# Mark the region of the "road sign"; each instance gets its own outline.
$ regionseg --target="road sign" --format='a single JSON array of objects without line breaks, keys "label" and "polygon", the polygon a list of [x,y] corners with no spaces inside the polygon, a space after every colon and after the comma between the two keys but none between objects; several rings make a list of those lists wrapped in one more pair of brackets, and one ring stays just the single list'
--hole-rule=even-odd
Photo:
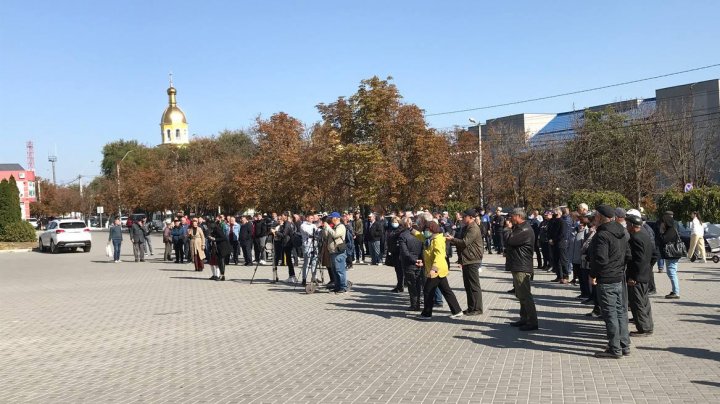
[{"label": "road sign", "polygon": [[691,183],[687,183],[684,188],[684,192],[690,192],[693,188],[693,184]]},{"label": "road sign", "polygon": [[97,209],[97,213],[100,214],[104,213],[104,207],[102,206],[98,206]]}]

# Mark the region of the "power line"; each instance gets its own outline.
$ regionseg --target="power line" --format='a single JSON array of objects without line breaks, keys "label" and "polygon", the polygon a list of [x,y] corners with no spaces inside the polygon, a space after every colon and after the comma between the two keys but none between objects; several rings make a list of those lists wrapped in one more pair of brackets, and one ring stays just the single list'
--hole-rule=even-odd
[{"label": "power line", "polygon": [[426,114],[424,115],[427,117],[453,114],[481,110],[489,109],[520,104],[556,98],[572,95],[584,93],[621,86],[668,77],[696,71],[708,69],[716,67],[720,67],[720,63],[685,70],[649,77],[612,84],[586,89],[574,91],[558,94],[528,99],[510,102],[479,107],[450,111]]}]

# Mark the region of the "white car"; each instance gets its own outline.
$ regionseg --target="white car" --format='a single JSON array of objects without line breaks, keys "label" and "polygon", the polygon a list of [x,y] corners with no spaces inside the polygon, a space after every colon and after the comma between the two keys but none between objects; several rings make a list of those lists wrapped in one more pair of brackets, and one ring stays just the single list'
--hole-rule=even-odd
[{"label": "white car", "polygon": [[56,254],[61,249],[66,248],[71,249],[82,248],[85,253],[90,252],[91,248],[91,235],[90,230],[82,220],[72,219],[62,219],[51,221],[48,225],[46,231],[41,234],[39,238],[39,248],[40,252],[49,251]]},{"label": "white car", "polygon": [[36,218],[29,218],[25,220],[33,226],[33,227],[37,229],[38,225],[38,222]]}]

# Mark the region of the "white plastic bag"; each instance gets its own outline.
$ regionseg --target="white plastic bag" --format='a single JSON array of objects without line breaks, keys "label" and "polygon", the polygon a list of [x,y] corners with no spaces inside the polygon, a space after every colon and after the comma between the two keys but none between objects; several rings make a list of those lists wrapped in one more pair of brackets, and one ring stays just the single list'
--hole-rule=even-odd
[{"label": "white plastic bag", "polygon": [[109,258],[113,258],[114,256],[114,248],[111,242],[108,242],[106,246],[106,256]]}]

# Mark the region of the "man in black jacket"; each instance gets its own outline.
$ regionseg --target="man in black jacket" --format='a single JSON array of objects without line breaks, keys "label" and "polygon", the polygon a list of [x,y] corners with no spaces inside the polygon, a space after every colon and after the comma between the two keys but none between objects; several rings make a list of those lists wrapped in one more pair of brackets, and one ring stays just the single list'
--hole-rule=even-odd
[{"label": "man in black jacket", "polygon": [[566,221],[562,217],[562,213],[560,209],[556,209],[553,218],[548,226],[548,241],[552,251],[551,255],[553,260],[553,268],[557,276],[552,282],[557,282],[565,284],[569,283],[569,273],[567,248],[568,244],[567,236],[569,229]]},{"label": "man in black jacket", "polygon": [[422,294],[422,289],[425,279],[424,268],[416,264],[423,259],[423,244],[414,234],[412,218],[406,217],[402,222],[403,229],[398,238],[398,248],[401,268],[404,274],[404,282],[408,289],[410,297],[410,306],[407,310],[414,311],[421,311],[420,302]]},{"label": "man in black jacket", "polygon": [[495,214],[492,220],[492,224],[493,244],[495,245],[497,253],[501,254],[504,252],[503,239],[503,233],[505,226],[505,222],[506,220],[502,213],[502,208],[497,206]]},{"label": "man in black jacket", "polygon": [[379,221],[374,213],[369,214],[369,242],[371,250],[371,265],[380,265],[381,261],[381,243],[384,232],[384,228],[383,224]]},{"label": "man in black jacket", "polygon": [[252,263],[252,222],[250,222],[248,216],[242,216],[240,220],[239,241],[240,246],[243,254],[244,262],[245,266],[250,266]]},{"label": "man in black jacket", "polygon": [[626,275],[630,308],[634,317],[638,332],[631,332],[630,335],[639,337],[651,335],[653,331],[653,324],[651,307],[648,295],[649,291],[649,281],[652,274],[652,267],[651,263],[654,249],[654,243],[642,228],[643,222],[639,216],[626,215],[627,229],[630,235],[629,246],[629,258]]},{"label": "man in black jacket", "polygon": [[620,224],[612,220],[615,215],[615,208],[604,204],[598,206],[596,210],[595,222],[597,230],[588,249],[588,257],[591,263],[590,274],[597,286],[598,299],[605,322],[609,345],[607,350],[595,353],[597,358],[607,358],[620,359],[630,351],[630,341],[628,327],[627,309],[623,300],[623,282],[628,244],[625,238],[625,228]]},{"label": "man in black jacket", "polygon": [[520,302],[520,320],[510,324],[517,327],[522,331],[538,330],[538,322],[535,304],[531,291],[531,278],[534,271],[533,266],[533,255],[535,236],[532,228],[526,220],[526,214],[523,209],[515,208],[510,215],[510,226],[504,230],[504,241],[506,261],[506,270],[512,272],[515,294]]},{"label": "man in black jacket", "polygon": [[254,221],[253,234],[254,262],[262,264],[265,264],[265,245],[268,233],[268,229],[267,222],[261,214],[257,214]]}]

